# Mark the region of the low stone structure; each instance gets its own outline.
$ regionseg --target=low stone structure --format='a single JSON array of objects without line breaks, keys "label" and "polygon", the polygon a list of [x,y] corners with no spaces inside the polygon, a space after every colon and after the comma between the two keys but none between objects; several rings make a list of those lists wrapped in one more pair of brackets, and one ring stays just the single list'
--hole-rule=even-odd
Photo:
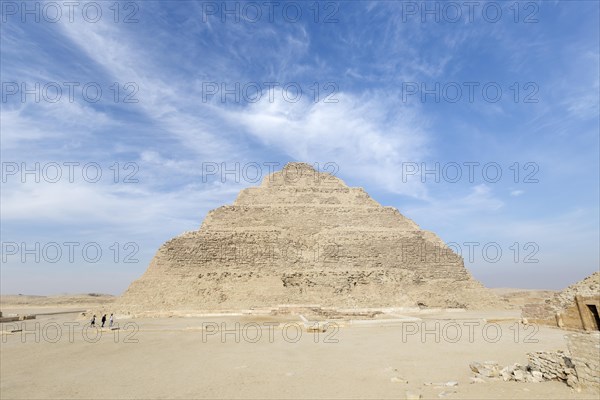
[{"label": "low stone structure", "polygon": [[360,310],[342,310],[331,307],[310,306],[296,305],[288,305],[284,306],[280,306],[271,310],[269,315],[302,315],[314,317],[331,320],[340,319],[374,319],[378,315],[383,314],[383,311],[377,310],[370,310],[366,309]]},{"label": "low stone structure", "polygon": [[0,323],[28,320],[35,319],[37,315],[31,314],[27,314],[21,315],[15,314],[11,314],[3,316],[0,313]]},{"label": "low stone structure", "polygon": [[596,331],[600,330],[600,272],[597,272],[579,282],[554,295],[552,299],[547,299],[544,303],[526,304],[522,310],[522,317],[530,323],[536,323],[544,325],[557,326],[565,329],[574,330]]},{"label": "low stone structure", "polygon": [[533,303],[525,304],[522,308],[522,318],[528,323],[535,323],[539,324],[556,326],[557,324],[555,314],[556,316],[556,312],[550,303],[551,299],[549,299],[542,303]]}]

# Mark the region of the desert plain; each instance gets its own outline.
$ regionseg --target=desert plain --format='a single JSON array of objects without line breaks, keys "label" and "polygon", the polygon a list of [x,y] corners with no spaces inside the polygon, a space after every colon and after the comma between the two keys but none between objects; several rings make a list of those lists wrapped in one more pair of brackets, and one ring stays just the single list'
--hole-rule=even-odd
[{"label": "desert plain", "polygon": [[[268,313],[264,310],[146,317],[116,316],[114,330],[89,328],[89,309],[110,311],[114,301],[113,296],[2,296],[1,306],[4,314],[37,314],[35,319],[2,324],[3,331],[0,356],[2,398],[28,399],[223,398],[252,399],[270,398],[325,399],[359,398],[386,399],[422,398],[503,399],[598,399],[598,390],[586,388],[575,390],[560,381],[522,382],[488,379],[476,383],[469,363],[494,361],[500,365],[527,364],[526,352],[568,350],[564,336],[570,332],[556,327],[525,325],[521,323],[520,303],[544,297],[548,292],[500,289],[495,291],[507,305],[504,309],[481,311],[406,308],[384,310],[371,318],[358,317],[334,319],[294,313]],[[311,328],[327,324],[326,331]]]}]

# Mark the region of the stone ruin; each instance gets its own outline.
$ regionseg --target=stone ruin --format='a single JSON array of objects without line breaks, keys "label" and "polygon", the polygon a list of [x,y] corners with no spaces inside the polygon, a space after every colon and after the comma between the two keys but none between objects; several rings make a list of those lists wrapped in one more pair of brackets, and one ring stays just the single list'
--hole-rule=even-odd
[{"label": "stone ruin", "polygon": [[530,358],[530,371],[539,370],[544,374],[544,379],[555,379],[565,381],[569,386],[574,387],[584,386],[600,388],[600,318],[598,314],[600,310],[600,271],[595,273],[557,293],[551,298],[542,303],[525,304],[522,311],[523,322],[553,326],[579,332],[566,335],[567,343],[570,355],[559,352],[541,352]]},{"label": "stone ruin", "polygon": [[542,352],[526,353],[529,361],[528,365],[523,365],[516,363],[503,367],[494,361],[487,361],[483,363],[475,362],[468,364],[474,375],[471,379],[471,383],[484,383],[487,381],[509,381],[539,383],[545,381],[555,380],[564,382],[571,387],[577,387],[578,383],[575,367],[571,359],[561,351],[555,352]]},{"label": "stone ruin", "polygon": [[487,361],[483,363],[475,362],[468,364],[474,375],[471,379],[472,383],[483,383],[487,380],[497,380],[538,383],[545,381],[560,381],[575,389],[580,389],[581,387],[600,388],[600,332],[592,333],[572,333],[566,336],[568,352],[560,351],[540,351],[527,353],[528,364],[524,366],[518,363],[509,366],[503,367],[494,361]]},{"label": "stone ruin", "polygon": [[292,304],[314,304],[325,307],[402,307],[485,308],[497,304],[497,297],[472,278],[464,266],[463,259],[452,251],[433,233],[424,230],[394,208],[381,206],[361,188],[348,187],[342,180],[329,174],[321,173],[304,163],[289,163],[282,170],[265,177],[260,186],[242,190],[233,204],[210,211],[199,230],[185,233],[168,241],[160,247],[143,276],[131,284],[118,303],[122,310],[132,311],[187,310],[238,310]]},{"label": "stone ruin", "polygon": [[579,333],[572,333],[567,336],[568,349],[571,355],[571,360],[575,367],[579,385],[586,387],[593,387],[600,390],[600,332],[583,332]]},{"label": "stone ruin", "polygon": [[553,326],[573,330],[577,330],[596,331],[600,330],[600,271],[595,273],[557,293],[551,298],[542,303],[537,303],[525,304],[522,311],[522,316],[527,322]]}]

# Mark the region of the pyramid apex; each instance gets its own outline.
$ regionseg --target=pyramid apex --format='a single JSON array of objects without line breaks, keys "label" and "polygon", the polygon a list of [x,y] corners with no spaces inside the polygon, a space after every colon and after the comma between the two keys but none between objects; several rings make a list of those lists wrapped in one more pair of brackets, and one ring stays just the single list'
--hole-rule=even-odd
[{"label": "pyramid apex", "polygon": [[345,187],[345,184],[339,179],[334,177],[328,173],[319,171],[319,164],[312,165],[304,162],[289,162],[280,170],[274,172],[263,179],[261,186],[279,186],[283,185],[296,186],[311,186],[327,184]]},{"label": "pyramid apex", "polygon": [[309,163],[301,162],[288,162],[283,168],[283,170],[289,171],[290,170],[307,170],[311,172],[316,172],[315,168],[310,164]]}]

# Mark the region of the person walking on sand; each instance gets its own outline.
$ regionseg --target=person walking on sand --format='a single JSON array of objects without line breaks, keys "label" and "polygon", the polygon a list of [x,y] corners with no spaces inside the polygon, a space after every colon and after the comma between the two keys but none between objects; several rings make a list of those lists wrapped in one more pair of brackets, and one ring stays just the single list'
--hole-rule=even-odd
[{"label": "person walking on sand", "polygon": [[91,320],[90,325],[91,327],[95,327],[96,314],[95,316],[94,314]]},{"label": "person walking on sand", "polygon": [[103,328],[105,324],[107,317],[106,319],[106,315],[105,313],[102,317],[101,321],[102,323],[101,327]]},{"label": "person walking on sand", "polygon": [[109,321],[109,327],[113,328],[112,327],[114,322],[113,314],[111,313]]}]

